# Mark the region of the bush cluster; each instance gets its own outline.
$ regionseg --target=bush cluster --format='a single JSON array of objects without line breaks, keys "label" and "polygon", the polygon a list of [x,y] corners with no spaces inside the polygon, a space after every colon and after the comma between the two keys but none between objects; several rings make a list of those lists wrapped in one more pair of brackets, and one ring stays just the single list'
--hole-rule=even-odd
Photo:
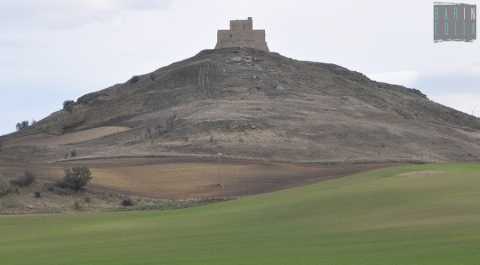
[{"label": "bush cluster", "polygon": [[72,113],[74,108],[75,102],[76,101],[70,100],[66,100],[65,102],[64,100],[63,106],[63,110],[71,113],[71,111]]},{"label": "bush cluster", "polygon": [[74,158],[77,156],[77,152],[76,150],[72,150],[68,152],[64,157],[65,159]]},{"label": "bush cluster", "polygon": [[123,199],[121,203],[122,206],[125,207],[130,207],[134,205],[134,203],[132,199],[128,198],[124,199]]},{"label": "bush cluster", "polygon": [[16,130],[18,131],[22,131],[27,129],[35,125],[36,123],[36,122],[34,119],[30,124],[30,122],[26,120],[24,121],[18,122],[16,125]]},{"label": "bush cluster", "polygon": [[10,184],[19,187],[25,187],[29,186],[34,183],[36,179],[35,175],[31,172],[29,171],[25,171],[24,175],[21,176],[16,178],[16,179],[10,181]]},{"label": "bush cluster", "polygon": [[79,191],[85,187],[91,180],[92,178],[90,169],[84,166],[82,167],[75,167],[70,169],[66,169],[64,178],[58,183],[58,186],[62,188],[66,188],[70,189],[74,191]]},{"label": "bush cluster", "polygon": [[0,179],[0,197],[7,195],[12,191],[11,187],[10,187],[9,183],[2,179]]}]

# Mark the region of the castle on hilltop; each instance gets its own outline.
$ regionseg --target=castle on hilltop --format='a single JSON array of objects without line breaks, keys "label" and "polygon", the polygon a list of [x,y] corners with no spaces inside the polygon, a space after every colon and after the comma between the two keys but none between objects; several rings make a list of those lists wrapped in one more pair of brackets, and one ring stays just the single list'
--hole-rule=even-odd
[{"label": "castle on hilltop", "polygon": [[253,20],[250,16],[247,20],[230,20],[230,30],[218,30],[217,37],[217,44],[215,48],[217,49],[233,47],[241,47],[252,48],[265,51],[269,51],[266,41],[266,35],[265,30],[253,30]]}]

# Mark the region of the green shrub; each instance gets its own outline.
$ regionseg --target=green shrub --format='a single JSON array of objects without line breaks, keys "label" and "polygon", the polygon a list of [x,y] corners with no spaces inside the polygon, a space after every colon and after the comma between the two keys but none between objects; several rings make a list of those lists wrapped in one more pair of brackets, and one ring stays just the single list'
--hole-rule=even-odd
[{"label": "green shrub", "polygon": [[132,199],[128,198],[124,199],[123,199],[121,203],[122,206],[125,207],[130,207],[134,205],[134,203]]},{"label": "green shrub", "polygon": [[76,150],[72,150],[71,152],[70,150],[70,157],[74,158],[75,157],[77,156],[77,151]]},{"label": "green shrub", "polygon": [[2,179],[0,179],[0,197],[7,195],[12,191],[11,187],[10,187],[9,183]]},{"label": "green shrub", "polygon": [[66,100],[68,101],[64,101],[63,106],[63,110],[71,113],[71,111],[72,113],[74,108],[75,102],[76,101],[70,100]]},{"label": "green shrub", "polygon": [[70,169],[66,169],[65,171],[65,175],[62,181],[61,180],[57,185],[63,188],[67,188],[75,191],[79,191],[85,187],[91,180],[92,179],[91,172],[88,167],[82,166],[84,167],[75,167]]},{"label": "green shrub", "polygon": [[29,171],[25,171],[24,175],[16,178],[16,179],[10,181],[10,184],[16,186],[21,187],[25,187],[29,186],[34,183],[36,178],[34,174],[33,173]]},{"label": "green shrub", "polygon": [[73,209],[77,211],[79,211],[83,209],[83,208],[80,202],[76,201],[75,201],[73,205]]},{"label": "green shrub", "polygon": [[30,122],[28,121],[21,121],[16,124],[16,127],[17,131],[22,131],[28,129],[30,126]]},{"label": "green shrub", "polygon": [[139,80],[140,82],[140,77],[138,76],[133,76],[130,80],[126,81],[130,84],[133,84],[138,82]]}]

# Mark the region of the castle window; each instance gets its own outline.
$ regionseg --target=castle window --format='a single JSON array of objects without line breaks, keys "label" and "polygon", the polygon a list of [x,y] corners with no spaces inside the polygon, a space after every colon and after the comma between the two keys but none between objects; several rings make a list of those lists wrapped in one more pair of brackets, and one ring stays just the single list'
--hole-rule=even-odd
[{"label": "castle window", "polygon": [[475,10],[476,12],[475,8],[471,8],[471,19],[474,20],[475,20],[476,13]]},{"label": "castle window", "polygon": [[444,31],[447,36],[449,31],[448,22],[445,23],[445,24],[445,26]]},{"label": "castle window", "polygon": [[439,8],[437,7],[435,7],[435,20],[438,20],[439,14]]}]

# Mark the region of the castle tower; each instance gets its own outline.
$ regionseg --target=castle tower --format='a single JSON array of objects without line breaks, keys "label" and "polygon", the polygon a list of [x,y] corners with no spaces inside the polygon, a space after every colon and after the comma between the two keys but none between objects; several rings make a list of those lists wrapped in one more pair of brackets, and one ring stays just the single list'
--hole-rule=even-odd
[{"label": "castle tower", "polygon": [[217,42],[216,49],[226,48],[233,47],[243,47],[252,48],[265,51],[269,51],[266,41],[266,35],[265,30],[253,30],[253,20],[250,16],[247,20],[234,20],[230,21],[230,30],[218,30],[217,37]]}]

